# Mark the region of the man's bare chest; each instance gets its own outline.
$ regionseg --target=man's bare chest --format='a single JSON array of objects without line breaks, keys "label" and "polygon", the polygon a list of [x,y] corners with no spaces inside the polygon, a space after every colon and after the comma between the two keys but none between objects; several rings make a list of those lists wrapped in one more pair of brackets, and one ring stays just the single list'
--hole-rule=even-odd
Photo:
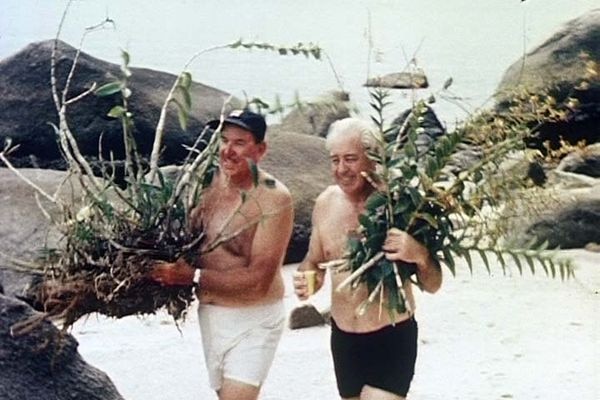
[{"label": "man's bare chest", "polygon": [[319,232],[324,253],[327,259],[332,259],[341,258],[346,250],[347,242],[349,237],[356,234],[356,231],[359,226],[357,214],[348,210],[341,212],[337,212],[329,213],[319,226]]}]

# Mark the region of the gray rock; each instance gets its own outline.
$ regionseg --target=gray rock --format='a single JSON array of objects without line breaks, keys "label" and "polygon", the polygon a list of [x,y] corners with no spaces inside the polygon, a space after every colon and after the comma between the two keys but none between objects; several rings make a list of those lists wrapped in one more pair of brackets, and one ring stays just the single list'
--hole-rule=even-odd
[{"label": "gray rock", "polygon": [[426,75],[421,72],[416,73],[406,72],[398,72],[396,73],[392,73],[368,79],[364,86],[369,87],[374,87],[398,89],[420,89],[429,87],[428,81]]},{"label": "gray rock", "polygon": [[559,103],[570,97],[576,97],[580,102],[580,107],[568,121],[543,124],[539,129],[539,135],[535,138],[531,139],[529,145],[544,150],[543,143],[548,140],[553,148],[559,147],[561,138],[573,144],[583,139],[588,143],[600,142],[600,79],[591,79],[586,90],[580,88],[581,79],[585,73],[585,65],[579,54],[583,52],[589,54],[591,60],[600,60],[600,9],[594,9],[580,17],[570,21],[551,37],[511,65],[505,73],[497,89],[498,110],[507,110],[510,103],[510,92],[516,88],[523,87],[533,93],[538,93],[547,88]]},{"label": "gray rock", "polygon": [[[424,129],[424,132],[418,135],[415,143],[418,151],[421,154],[426,153],[435,143],[438,138],[446,134],[446,130],[431,107],[426,106],[425,111],[422,116],[424,121],[419,124],[420,127]],[[396,127],[388,133],[390,141],[397,136],[406,119],[411,113],[412,109],[407,109],[394,119],[391,125]],[[400,142],[403,143],[405,140]]]},{"label": "gray rock", "polygon": [[302,108],[298,108],[293,110],[283,118],[281,124],[270,127],[269,129],[274,132],[291,132],[325,137],[331,124],[337,120],[345,118],[350,116],[349,96],[348,93],[337,91],[332,91],[327,93],[315,100],[303,105]]},{"label": "gray rock", "polygon": [[530,237],[535,237],[540,244],[547,240],[550,248],[555,248],[559,247],[563,249],[579,248],[583,248],[590,243],[600,243],[600,201],[586,201],[573,203],[563,208],[557,213],[548,218],[544,218],[534,223],[527,229],[526,234]]},{"label": "gray rock", "polygon": [[[58,117],[51,97],[50,78],[50,59],[54,41],[50,40],[31,44],[13,56],[0,61],[0,144],[8,137],[21,147],[13,154],[15,165],[22,167],[60,168],[64,166],[55,138],[55,133],[48,123],[57,124]],[[121,122],[117,119],[107,117],[107,113],[114,105],[121,104],[120,93],[106,97],[88,96],[72,105],[68,112],[69,122],[83,154],[92,157],[98,157],[99,139],[103,133],[102,147],[104,159],[109,159],[112,151],[116,159],[122,159],[124,155]],[[132,93],[129,102],[135,123],[133,131],[139,151],[146,156],[151,152],[155,129],[163,102],[177,76],[168,73],[142,68],[131,68],[132,74],[129,83]],[[191,145],[208,120],[219,116],[228,93],[194,82],[191,85],[192,109],[187,131],[182,131],[179,125],[175,106],[171,106],[165,125],[164,149],[162,160],[167,164],[182,160],[187,153],[182,144]],[[119,65],[106,62],[82,52],[71,84],[70,97],[76,96],[89,88],[95,81],[99,86],[122,77]],[[76,49],[63,42],[59,42],[57,61],[57,77],[61,88],[72,64]],[[234,101],[233,106],[239,106],[239,102]],[[132,61],[135,65],[135,53]]]},{"label": "gray rock", "polygon": [[39,314],[21,301],[0,295],[0,398],[4,400],[63,400],[67,399],[80,400],[119,400],[123,399],[110,379],[105,373],[85,362],[77,351],[78,342],[69,334],[59,332],[52,323],[45,321],[28,333],[16,337],[10,334],[14,324]]},{"label": "gray rock", "polygon": [[313,305],[308,304],[295,308],[290,314],[289,321],[289,325],[290,329],[297,329],[316,326],[325,325],[325,319]]},{"label": "gray rock", "polygon": [[596,178],[600,178],[600,143],[596,143],[596,144],[588,146],[582,149],[574,151],[562,159],[557,168],[557,170],[585,175]]},{"label": "gray rock", "polygon": [[262,167],[284,182],[289,189],[293,197],[295,214],[293,235],[288,248],[285,260],[286,263],[298,262],[303,259],[307,251],[311,228],[311,217],[315,199],[331,182],[329,170],[329,158],[325,146],[325,142],[322,138],[303,134],[299,134],[286,131],[271,132],[270,127],[267,133],[268,147],[266,156],[261,162]]},{"label": "gray rock", "polygon": [[[3,205],[0,209],[0,278],[7,296],[13,296],[32,301],[31,295],[33,287],[39,280],[39,272],[32,271],[28,272],[27,266],[33,268],[38,262],[44,247],[52,248],[57,246],[60,236],[42,211],[35,197],[33,189],[11,171],[5,168],[0,168],[0,200]],[[50,195],[54,194],[66,178],[66,173],[61,171],[30,169],[21,169],[19,173],[46,191]],[[50,216],[57,216],[58,209],[44,197],[40,196],[39,203]],[[63,185],[60,194],[71,198],[71,189],[79,187],[72,181],[73,186],[69,184]],[[15,270],[15,265],[20,266],[19,270]]]}]

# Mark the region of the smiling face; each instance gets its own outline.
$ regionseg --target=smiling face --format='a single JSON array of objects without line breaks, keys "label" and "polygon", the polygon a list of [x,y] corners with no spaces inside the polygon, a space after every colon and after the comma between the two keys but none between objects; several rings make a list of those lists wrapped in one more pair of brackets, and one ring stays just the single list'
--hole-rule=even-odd
[{"label": "smiling face", "polygon": [[352,197],[362,197],[369,194],[373,189],[369,182],[360,173],[372,171],[374,167],[373,163],[366,155],[360,133],[349,133],[342,135],[338,135],[330,140],[329,144],[331,172],[334,179],[343,192]]},{"label": "smiling face", "polygon": [[266,144],[263,142],[257,143],[253,134],[249,131],[235,125],[225,125],[221,133],[221,140],[219,152],[220,162],[220,169],[230,180],[237,183],[241,183],[247,180],[252,180],[251,172],[249,162],[258,163],[266,151]]}]

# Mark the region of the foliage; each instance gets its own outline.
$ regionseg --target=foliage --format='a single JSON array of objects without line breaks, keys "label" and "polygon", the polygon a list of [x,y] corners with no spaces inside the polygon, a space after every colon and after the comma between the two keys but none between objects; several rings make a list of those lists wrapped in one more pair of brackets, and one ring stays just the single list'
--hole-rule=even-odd
[{"label": "foliage", "polygon": [[[191,286],[162,287],[149,278],[148,274],[157,260],[174,261],[183,256],[192,266],[201,252],[206,252],[232,238],[222,232],[205,244],[202,227],[193,227],[188,218],[200,199],[203,188],[209,185],[217,165],[220,126],[212,133],[206,128],[198,136],[183,164],[170,174],[158,168],[167,111],[174,106],[182,129],[186,129],[192,104],[190,90],[193,76],[184,69],[199,56],[207,52],[222,49],[254,49],[272,51],[279,55],[299,55],[319,59],[322,52],[317,45],[300,43],[289,47],[240,41],[201,51],[192,57],[174,83],[161,108],[149,162],[139,153],[132,132],[135,117],[128,107],[133,94],[128,84],[132,73],[129,67],[130,55],[122,51],[121,77],[98,87],[95,83],[85,92],[73,98],[68,98],[69,85],[74,73],[79,54],[78,50],[62,91],[58,89],[56,72],[57,38],[51,57],[51,88],[59,119],[59,126],[54,126],[61,151],[69,166],[69,181],[79,186],[81,193],[65,200],[48,194],[24,177],[10,163],[7,157],[14,149],[9,142],[0,154],[0,159],[39,193],[60,208],[59,217],[51,221],[64,237],[59,248],[45,249],[43,264],[45,278],[37,293],[39,305],[44,311],[43,317],[61,319],[65,330],[82,316],[95,312],[115,317],[151,313],[164,306],[176,320],[184,316],[187,308],[194,298]],[[121,121],[125,153],[125,186],[118,185],[114,174],[118,160],[101,160],[103,167],[98,178],[94,175],[91,167],[80,151],[67,119],[68,106],[91,94],[98,96],[120,95],[120,103],[112,108],[107,116]],[[13,333],[26,332],[37,324],[41,318],[34,318],[13,326]],[[101,156],[102,141],[102,137],[98,147]]]},{"label": "foliage", "polygon": [[[525,151],[525,138],[532,133],[531,124],[552,118],[564,118],[567,112],[547,98],[518,98],[510,113],[481,112],[439,139],[429,147],[419,146],[418,137],[426,132],[421,125],[428,106],[422,101],[417,102],[400,126],[387,126],[384,117],[384,110],[391,104],[389,92],[377,88],[371,94],[372,120],[377,129],[375,135],[377,146],[369,152],[369,157],[377,162],[378,168],[369,178],[377,190],[367,199],[364,213],[360,217],[360,236],[349,239],[347,261],[352,273],[338,288],[365,282],[371,295],[361,307],[365,307],[379,297],[381,303],[385,292],[391,312],[404,313],[408,307],[402,290],[404,282],[415,279],[416,266],[387,261],[381,249],[388,229],[397,228],[407,232],[429,249],[435,260],[446,265],[454,275],[457,259],[464,259],[471,270],[473,266],[473,255],[478,255],[487,269],[490,270],[490,256],[495,256],[504,270],[511,259],[522,274],[524,264],[534,272],[536,264],[553,276],[559,273],[563,279],[574,274],[569,260],[557,260],[547,249],[547,243],[517,248],[503,246],[502,239],[504,233],[495,222],[504,206],[508,207],[530,183],[524,176],[513,173],[506,165],[516,151]],[[466,146],[477,149],[478,158],[463,166],[454,165]]]}]

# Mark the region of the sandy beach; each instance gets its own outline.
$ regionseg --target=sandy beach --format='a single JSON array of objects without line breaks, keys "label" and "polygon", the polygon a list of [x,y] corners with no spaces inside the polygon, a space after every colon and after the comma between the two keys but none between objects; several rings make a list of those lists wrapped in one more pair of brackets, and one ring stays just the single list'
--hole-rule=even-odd
[{"label": "sandy beach", "polygon": [[[592,400],[600,398],[600,254],[581,250],[560,252],[573,259],[576,266],[576,278],[565,282],[547,277],[540,268],[534,277],[527,269],[521,277],[514,265],[504,274],[500,266],[494,265],[490,276],[483,265],[476,265],[472,276],[465,265],[459,265],[455,278],[445,269],[445,280],[441,290],[435,295],[417,293],[417,317],[420,335],[416,375],[408,398],[420,400],[460,399],[465,400],[498,399],[565,399]],[[218,398],[208,387],[195,311],[191,309],[188,318],[178,329],[166,313],[144,318],[107,319],[102,317],[91,317],[74,325],[73,333],[80,343],[80,352],[87,361],[109,374],[123,396],[129,400],[206,400]],[[269,377],[262,391],[262,400],[338,399],[328,346],[329,326],[291,331],[286,328]],[[291,291],[291,275],[294,265],[283,267],[287,286],[285,301],[288,311],[300,304]],[[330,289],[328,285],[310,300],[319,309],[327,309]]]}]

